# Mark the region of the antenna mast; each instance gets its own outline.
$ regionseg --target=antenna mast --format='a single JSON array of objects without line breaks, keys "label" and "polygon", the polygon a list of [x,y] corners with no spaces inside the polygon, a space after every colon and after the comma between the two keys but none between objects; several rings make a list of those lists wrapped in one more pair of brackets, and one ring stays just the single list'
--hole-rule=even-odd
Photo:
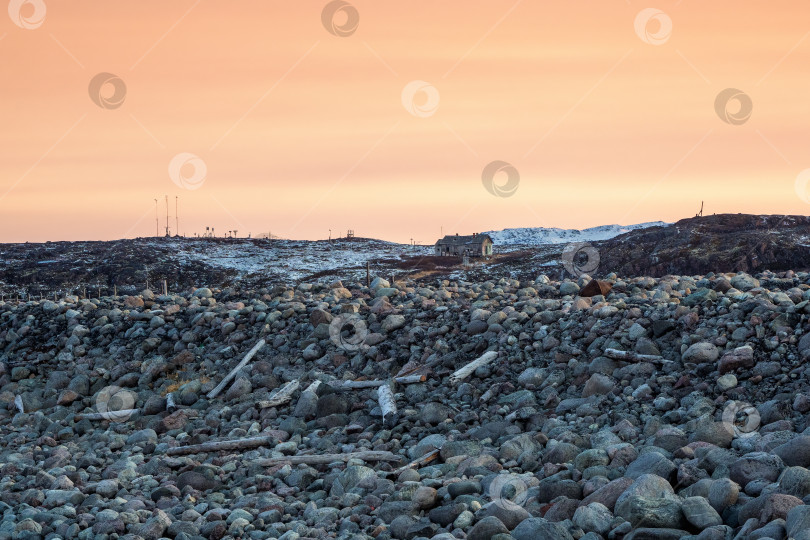
[{"label": "antenna mast", "polygon": [[166,211],[166,237],[169,237],[169,228],[168,221],[169,217],[168,202],[168,195],[165,195]]},{"label": "antenna mast", "polygon": [[156,237],[160,236],[159,235],[159,228],[158,207],[158,199],[156,198],[154,199],[155,203],[155,207],[156,227]]},{"label": "antenna mast", "polygon": [[179,222],[178,203],[178,196],[176,196],[176,228],[175,232],[178,237],[179,235]]}]

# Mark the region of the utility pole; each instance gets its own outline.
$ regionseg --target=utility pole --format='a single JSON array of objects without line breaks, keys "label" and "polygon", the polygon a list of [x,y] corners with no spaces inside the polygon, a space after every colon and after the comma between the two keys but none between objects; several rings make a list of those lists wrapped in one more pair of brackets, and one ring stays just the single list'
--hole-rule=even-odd
[{"label": "utility pole", "polygon": [[179,237],[179,222],[178,203],[178,196],[176,196],[176,228],[175,232]]},{"label": "utility pole", "polygon": [[168,201],[168,195],[165,195],[166,211],[166,237],[169,237],[169,227],[168,222],[169,218]]},{"label": "utility pole", "polygon": [[160,236],[159,235],[159,229],[158,208],[158,199],[156,198],[154,199],[155,203],[155,207],[156,227],[156,237]]}]

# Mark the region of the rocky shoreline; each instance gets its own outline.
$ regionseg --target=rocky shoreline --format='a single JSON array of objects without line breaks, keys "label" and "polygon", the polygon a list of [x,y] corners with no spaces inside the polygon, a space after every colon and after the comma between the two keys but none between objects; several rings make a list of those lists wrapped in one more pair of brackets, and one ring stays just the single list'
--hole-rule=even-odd
[{"label": "rocky shoreline", "polygon": [[[623,278],[611,273],[598,283],[586,276],[560,282],[541,276],[532,281],[433,282],[311,283],[246,291],[201,288],[182,293],[0,303],[0,538],[158,539],[283,538],[586,539],[810,539],[810,386],[809,273],[791,272]],[[256,351],[218,394],[213,391],[254,347]],[[231,449],[203,451],[185,447],[227,442]]]}]

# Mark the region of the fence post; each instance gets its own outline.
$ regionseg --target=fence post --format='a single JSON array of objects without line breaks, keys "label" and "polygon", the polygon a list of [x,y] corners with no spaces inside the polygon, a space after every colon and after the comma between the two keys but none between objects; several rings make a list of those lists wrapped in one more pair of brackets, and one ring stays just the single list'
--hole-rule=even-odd
[{"label": "fence post", "polygon": [[164,279],[163,282],[163,294],[164,296],[168,294],[167,289],[167,280]]},{"label": "fence post", "polygon": [[367,260],[366,270],[367,272],[366,279],[367,283],[367,287],[370,287],[370,264]]}]

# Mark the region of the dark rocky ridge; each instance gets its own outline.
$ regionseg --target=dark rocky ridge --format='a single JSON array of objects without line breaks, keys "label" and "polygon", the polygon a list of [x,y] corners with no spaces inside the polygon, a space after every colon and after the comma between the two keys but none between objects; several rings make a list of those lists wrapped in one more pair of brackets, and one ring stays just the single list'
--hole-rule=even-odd
[{"label": "dark rocky ridge", "polygon": [[720,214],[709,216],[683,219],[667,227],[655,227],[633,231],[606,241],[594,243],[600,254],[600,272],[615,272],[625,275],[645,275],[659,277],[669,274],[694,275],[716,272],[747,272],[797,270],[810,268],[810,216],[796,216],[730,214]]},{"label": "dark rocky ridge", "polygon": [[[155,290],[164,278],[173,292],[206,285],[246,289],[319,280],[364,280],[367,261],[375,274],[429,280],[445,277],[476,281],[505,278],[534,279],[540,272],[559,279],[567,275],[562,260],[565,244],[496,246],[497,255],[489,260],[476,259],[472,268],[464,268],[460,257],[432,257],[432,246],[409,246],[365,238],[307,241],[207,238],[138,238],[106,242],[52,242],[41,244],[0,244],[0,293],[46,295],[81,294],[86,287],[89,296],[109,294],[115,285],[121,293],[133,294],[146,286],[147,277]],[[762,216],[738,214],[724,214],[682,220],[670,226],[638,229],[609,240],[593,242],[601,261],[593,276],[603,276],[613,272],[628,276],[694,275],[715,272],[751,272],[810,269],[810,218],[803,216]]]}]

